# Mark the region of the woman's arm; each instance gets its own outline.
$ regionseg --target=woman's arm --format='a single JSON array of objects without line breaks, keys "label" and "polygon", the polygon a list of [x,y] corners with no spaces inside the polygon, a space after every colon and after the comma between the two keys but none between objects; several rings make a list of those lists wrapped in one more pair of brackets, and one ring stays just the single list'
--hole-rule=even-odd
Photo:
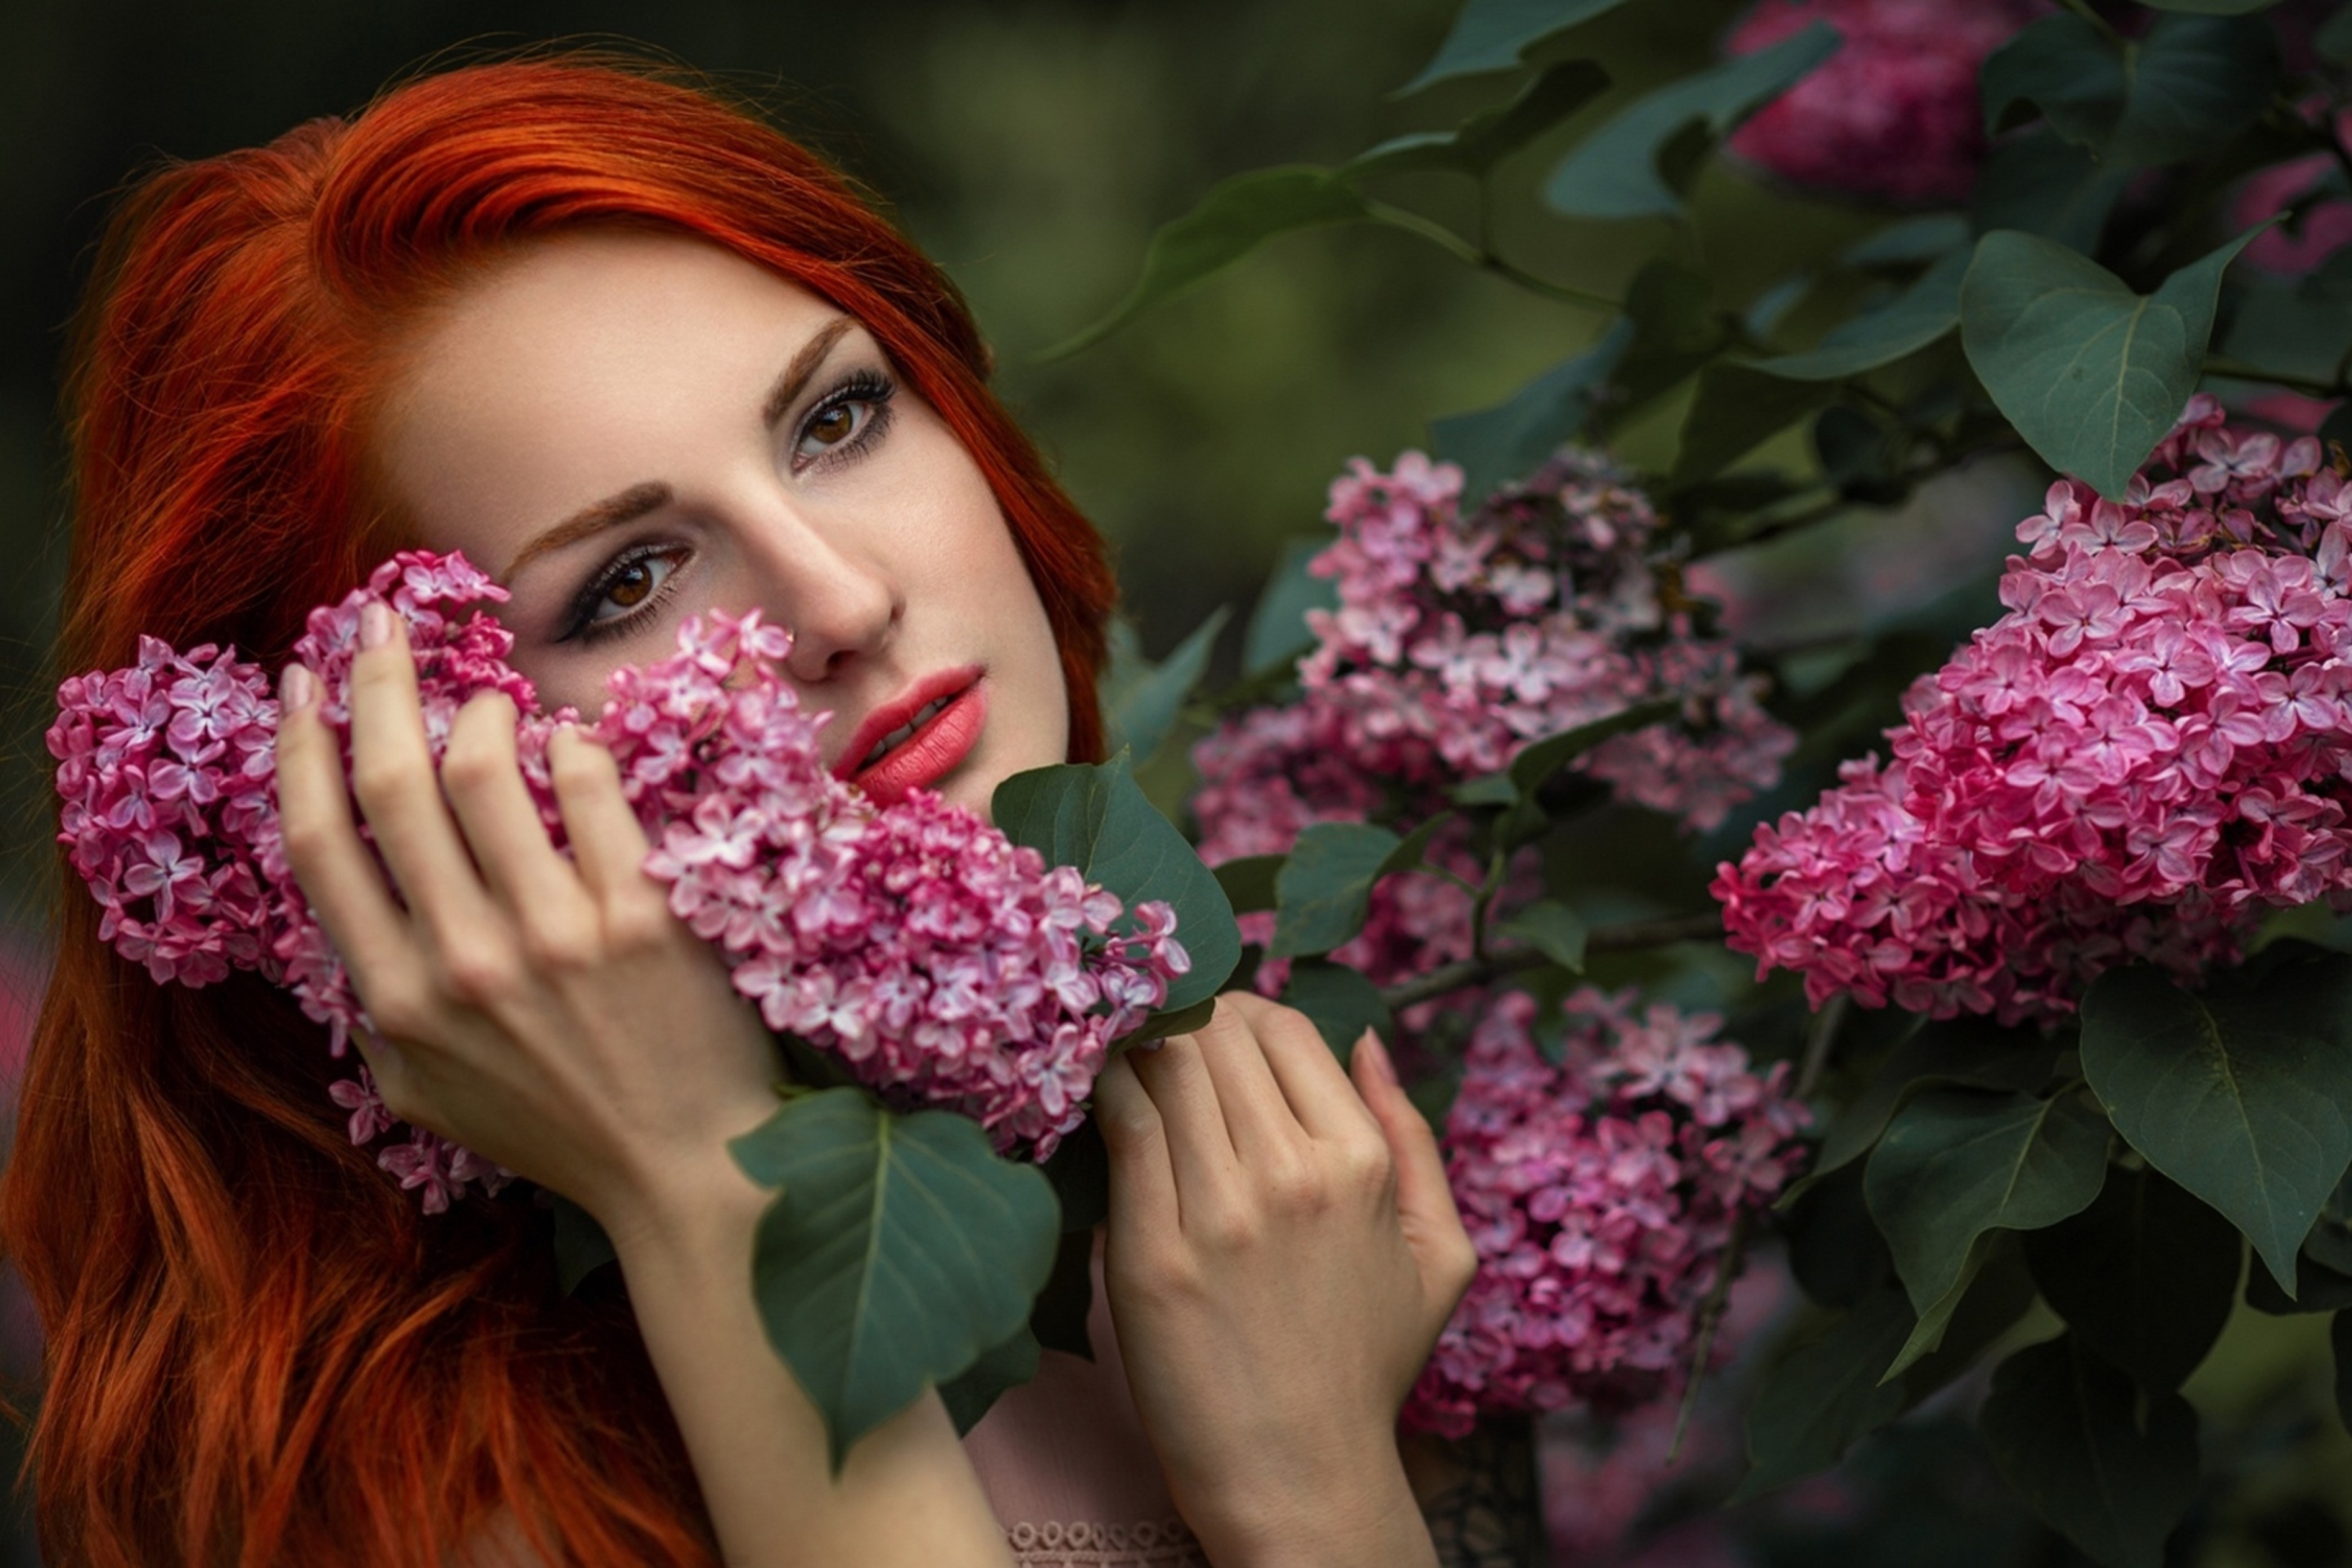
[{"label": "woman's arm", "polygon": [[559,736],[549,755],[573,860],[555,852],[519,774],[511,703],[485,696],[460,710],[437,773],[428,752],[404,627],[380,606],[369,606],[352,679],[352,784],[393,881],[389,888],[352,822],[332,736],[316,713],[317,681],[299,667],[289,669],[277,763],[287,855],[379,1029],[362,1047],[389,1109],[581,1204],[612,1233],[645,1340],[685,1439],[728,1563],[740,1565],[851,1562],[919,1567],[1006,1562],[1005,1544],[935,1395],[862,1439],[835,1479],[816,1411],[766,1343],[749,1289],[753,1224],[765,1197],[730,1161],[723,1142],[772,1112],[773,1052],[757,1016],[733,993],[719,958],[668,912],[660,889],[640,871],[646,847],[608,752],[577,734]]}]

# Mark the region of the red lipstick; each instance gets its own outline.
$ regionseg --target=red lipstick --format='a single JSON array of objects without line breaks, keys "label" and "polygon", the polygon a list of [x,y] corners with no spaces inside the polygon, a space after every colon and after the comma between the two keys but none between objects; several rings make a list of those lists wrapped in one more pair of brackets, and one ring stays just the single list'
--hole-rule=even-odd
[{"label": "red lipstick", "polygon": [[[833,770],[835,775],[857,786],[878,806],[893,805],[913,789],[931,787],[965,760],[985,726],[986,699],[981,666],[941,671],[919,680],[905,692],[870,711],[859,723]],[[887,742],[887,748],[867,766],[866,761]]]}]

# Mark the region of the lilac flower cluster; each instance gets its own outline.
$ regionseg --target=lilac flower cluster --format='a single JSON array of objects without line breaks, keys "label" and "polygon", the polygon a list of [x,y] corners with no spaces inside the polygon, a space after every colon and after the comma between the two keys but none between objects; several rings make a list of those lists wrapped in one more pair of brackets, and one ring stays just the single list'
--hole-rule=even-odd
[{"label": "lilac flower cluster", "polygon": [[2352,898],[2352,485],[2314,441],[2229,427],[2219,404],[2200,395],[2117,500],[2063,479],[2018,532],[2030,555],[2011,560],[2000,589],[2008,613],[1906,694],[1905,722],[1887,731],[1893,761],[1859,760],[1812,809],[1760,827],[1743,859],[1721,867],[1715,885],[1733,947],[1801,973],[1816,1005],[1835,993],[1930,1014],[1990,1013],[2008,1022],[2066,1015],[2091,979],[2116,964],[2150,961],[2188,978],[2229,959],[2266,909]]},{"label": "lilac flower cluster", "polygon": [[1968,199],[1986,149],[1977,74],[1988,56],[2050,6],[2038,0],[1974,0],[1960,5],[1943,0],[1763,0],[1731,34],[1727,47],[1734,57],[1756,53],[1822,20],[1843,36],[1840,50],[1739,128],[1727,144],[1734,153],[1793,183],[1905,204],[1958,203]]},{"label": "lilac flower cluster", "polygon": [[[1367,819],[1400,789],[1414,813],[1433,814],[1447,785],[1503,768],[1528,742],[1663,697],[1683,700],[1681,719],[1614,737],[1578,764],[1624,799],[1676,816],[1696,830],[1715,826],[1738,801],[1772,784],[1795,737],[1758,705],[1759,679],[1741,675],[1730,643],[1701,636],[1651,551],[1657,521],[1646,499],[1596,455],[1570,450],[1465,517],[1459,508],[1462,470],[1407,451],[1387,475],[1360,458],[1332,485],[1328,516],[1340,534],[1309,566],[1338,583],[1338,608],[1309,613],[1317,645],[1299,663],[1300,697],[1291,704],[1244,712],[1204,739],[1193,754],[1203,784],[1192,804],[1208,862],[1286,851],[1308,824]],[[1385,983],[1468,953],[1470,896],[1437,877],[1394,879],[1376,889],[1365,934],[1336,955]],[[1479,873],[1457,845],[1441,838],[1429,858],[1474,880]],[[1263,941],[1263,915],[1244,933]]]},{"label": "lilac flower cluster", "polygon": [[[832,1053],[857,1079],[897,1101],[957,1109],[985,1125],[999,1148],[1045,1157],[1074,1126],[1108,1046],[1165,998],[1167,980],[1190,968],[1167,905],[1121,901],[926,791],[884,811],[824,769],[817,744],[825,716],[806,714],[777,671],[790,637],[753,614],[689,622],[672,658],[619,673],[593,735],[615,753],[626,791],[656,846],[646,869],[668,886],[672,910],[727,955],[737,988],[770,1023]],[[162,984],[208,984],[242,967],[290,988],[342,1057],[351,1029],[370,1026],[345,970],[288,868],[276,815],[273,745],[278,713],[263,670],[210,645],[182,655],[150,637],[132,668],[71,678],[59,687],[60,716],[48,733],[70,862],[102,906],[101,936]],[[541,715],[532,686],[505,662],[512,639],[488,615],[452,611],[505,595],[461,557],[404,553],[336,605],[313,611],[294,654],[321,678],[320,712],[347,747],[349,679],[362,605],[383,600],[408,622],[428,739],[437,758],[459,706],[481,691],[505,691],[525,715],[518,737],[524,777],[557,844],[564,842],[546,765],[546,742],[568,714]],[[378,1159],[436,1213],[471,1182],[495,1193],[506,1173],[428,1131],[416,1128]],[[395,1126],[365,1071],[331,1088],[355,1143],[370,1143]]]},{"label": "lilac flower cluster", "polygon": [[1630,991],[1612,997],[1587,986],[1564,1002],[1559,1066],[1538,1047],[1536,1001],[1517,992],[1499,995],[1474,1030],[1446,1131],[1451,1186],[1480,1258],[1477,1273],[1403,1409],[1406,1426],[1458,1438],[1485,1413],[1558,1410],[1573,1401],[1625,1409],[1671,1392],[1684,1376],[1699,1306],[1715,1283],[1735,1215],[1768,1205],[1797,1167],[1805,1110],[1785,1092],[1785,1063],[1759,1079],[1738,1046],[1713,1041],[1720,1020],[1654,1003],[1637,1016]]}]

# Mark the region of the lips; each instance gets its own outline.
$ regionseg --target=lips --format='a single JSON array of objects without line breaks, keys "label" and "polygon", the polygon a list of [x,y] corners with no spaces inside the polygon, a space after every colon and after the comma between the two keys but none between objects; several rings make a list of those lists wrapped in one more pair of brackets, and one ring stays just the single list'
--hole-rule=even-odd
[{"label": "lips", "polygon": [[856,785],[878,805],[893,805],[913,789],[932,787],[965,760],[986,723],[986,693],[977,666],[936,673],[922,679],[899,697],[866,714],[834,767],[835,774]]}]

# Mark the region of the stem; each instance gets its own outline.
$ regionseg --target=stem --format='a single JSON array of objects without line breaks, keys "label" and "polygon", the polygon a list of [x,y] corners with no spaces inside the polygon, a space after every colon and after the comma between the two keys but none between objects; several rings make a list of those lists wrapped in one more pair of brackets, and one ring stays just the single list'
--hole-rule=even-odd
[{"label": "stem", "polygon": [[1809,1099],[1817,1087],[1831,1056],[1835,1037],[1842,1026],[1851,1005],[1850,994],[1841,992],[1832,997],[1814,1018],[1806,1050],[1793,1090],[1794,1097],[1800,1100]]},{"label": "stem", "polygon": [[2065,8],[2088,21],[2110,42],[2121,44],[2122,40],[2109,23],[2098,15],[2086,0],[2060,0]]},{"label": "stem", "polygon": [[[1543,953],[1528,948],[1458,961],[1381,992],[1382,1001],[1393,1011],[1471,985],[1551,963]],[[1640,951],[1687,941],[1702,941],[1719,936],[1722,927],[1718,911],[1600,927],[1589,931],[1586,942],[1587,954]]]},{"label": "stem", "polygon": [[1714,1339],[1727,1305],[1729,1292],[1744,1258],[1751,1211],[1743,1207],[1735,1213],[1730,1225],[1717,1279],[1698,1308],[1693,1348],[1693,1358],[1665,1463],[1675,1463],[1702,1392]]},{"label": "stem", "polygon": [[1487,251],[1475,264],[1531,291],[1559,301],[1613,314],[1622,310],[1622,303],[1601,295],[1570,286],[1555,283],[1526,271],[1500,256]]}]

